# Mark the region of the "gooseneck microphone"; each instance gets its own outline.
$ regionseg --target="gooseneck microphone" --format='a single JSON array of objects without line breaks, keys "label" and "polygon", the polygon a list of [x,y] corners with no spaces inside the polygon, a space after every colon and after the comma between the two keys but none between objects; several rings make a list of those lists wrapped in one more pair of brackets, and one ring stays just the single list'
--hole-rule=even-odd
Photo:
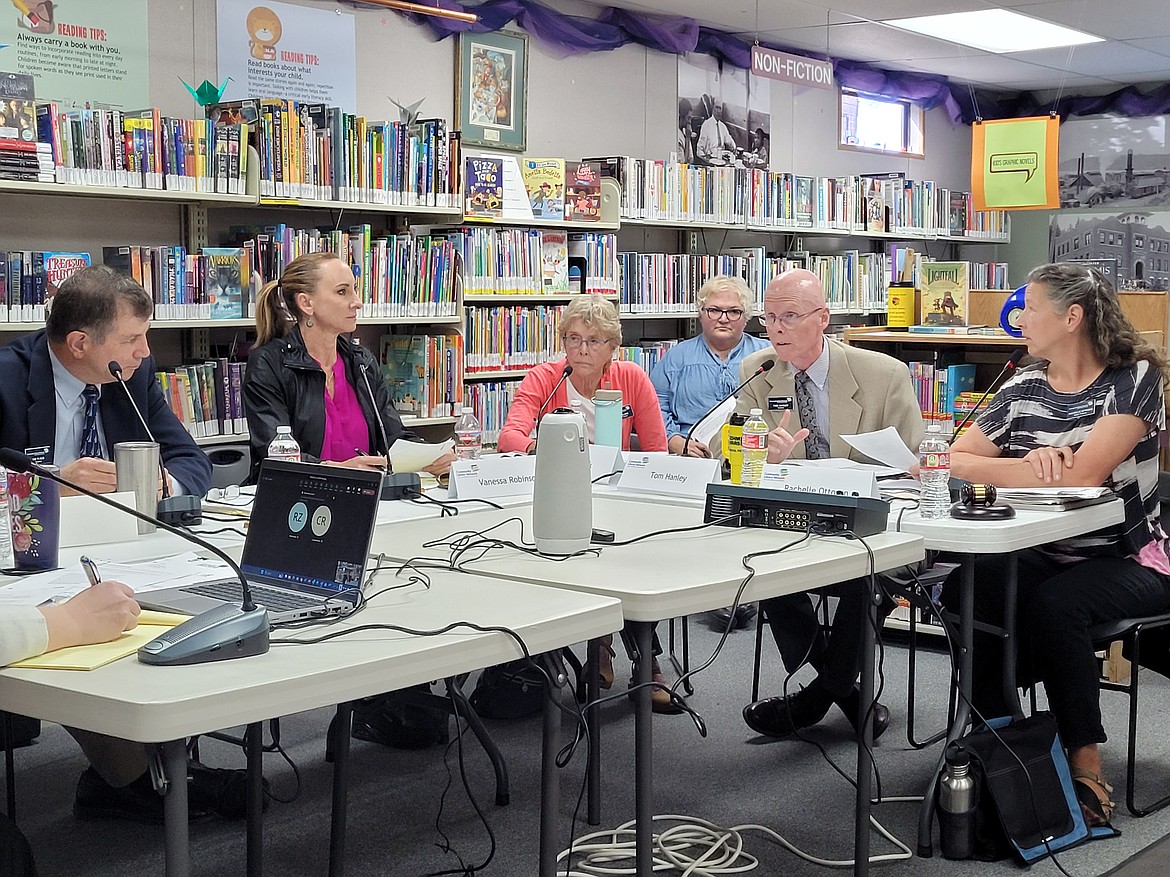
[{"label": "gooseneck microphone", "polygon": [[563,368],[561,377],[539,407],[535,420],[535,426],[538,435],[541,421],[544,415],[545,410],[561,387],[573,372],[573,367],[567,363]]},{"label": "gooseneck microphone", "polygon": [[1004,377],[1015,369],[1020,361],[1027,353],[1027,348],[1016,348],[1001,370],[981,396],[975,405],[955,428],[949,441],[952,445],[965,426],[970,422],[993,389]]},{"label": "gooseneck microphone", "polygon": [[740,385],[723,397],[695,422],[685,436],[682,456],[687,456],[690,441],[697,428],[730,398],[734,396],[756,377],[772,369],[775,364],[775,360],[766,360],[744,381]]},{"label": "gooseneck microphone", "polygon": [[269,650],[269,620],[267,610],[255,603],[248,583],[238,564],[220,548],[163,520],[147,515],[79,485],[33,462],[27,455],[9,448],[0,448],[0,466],[13,471],[31,473],[63,485],[113,508],[155,525],[214,554],[231,568],[240,582],[242,598],[242,606],[228,604],[206,611],[171,629],[140,648],[138,654],[140,662],[159,665],[194,664],[262,654]]},{"label": "gooseneck microphone", "polygon": [[414,497],[422,493],[420,476],[416,472],[394,474],[390,456],[390,444],[376,399],[367,372],[367,363],[360,363],[359,368],[362,379],[368,394],[379,434],[386,454],[387,469],[384,475],[380,500],[396,500]]},{"label": "gooseneck microphone", "polygon": [[[200,497],[188,495],[176,496],[171,495],[161,452],[161,445],[159,445],[159,465],[163,496],[157,505],[157,517],[168,524],[179,525],[199,524],[202,520]],[[121,386],[147,436],[151,442],[158,444],[143,415],[136,403],[122,375],[122,369],[118,361],[109,361],[108,366],[109,372]]]}]

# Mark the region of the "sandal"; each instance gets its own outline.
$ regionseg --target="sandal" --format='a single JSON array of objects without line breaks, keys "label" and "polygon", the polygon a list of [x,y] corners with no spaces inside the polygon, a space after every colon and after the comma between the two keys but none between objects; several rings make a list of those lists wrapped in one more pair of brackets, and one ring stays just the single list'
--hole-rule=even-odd
[{"label": "sandal", "polygon": [[[657,714],[672,715],[682,713],[682,708],[678,706],[671,694],[669,685],[656,658],[652,661],[651,674],[654,686],[651,690],[651,701],[652,711]],[[636,681],[631,677],[629,684],[631,690],[629,694],[630,698],[634,699],[636,693],[633,689]]]},{"label": "sandal", "polygon": [[[611,689],[614,679],[613,659],[616,654],[612,646],[612,634],[599,638],[598,663],[597,671],[599,687],[604,690]],[[587,663],[580,669],[579,688],[581,692],[585,692],[585,676]]]},{"label": "sandal", "polygon": [[1079,771],[1072,774],[1076,796],[1086,823],[1090,828],[1106,826],[1110,826],[1115,803],[1111,798],[1113,787],[1099,775],[1086,771]]}]

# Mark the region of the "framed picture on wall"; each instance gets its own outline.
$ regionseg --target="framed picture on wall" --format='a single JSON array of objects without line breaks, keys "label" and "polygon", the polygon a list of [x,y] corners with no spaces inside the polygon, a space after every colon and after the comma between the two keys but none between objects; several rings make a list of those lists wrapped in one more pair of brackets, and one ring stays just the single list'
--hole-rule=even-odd
[{"label": "framed picture on wall", "polygon": [[459,38],[456,84],[456,125],[461,132],[463,145],[518,151],[526,149],[526,117],[528,37],[523,34],[502,31],[482,34],[461,34]]}]

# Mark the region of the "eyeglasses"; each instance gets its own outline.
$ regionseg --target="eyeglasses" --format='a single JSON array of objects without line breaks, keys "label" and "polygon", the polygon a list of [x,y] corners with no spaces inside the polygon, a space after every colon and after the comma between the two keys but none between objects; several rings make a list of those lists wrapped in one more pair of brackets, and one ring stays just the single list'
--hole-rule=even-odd
[{"label": "eyeglasses", "polygon": [[223,488],[210,488],[207,492],[205,499],[209,502],[227,505],[238,505],[245,506],[251,503],[252,499],[251,495],[242,495],[239,485],[229,485]]},{"label": "eyeglasses", "polygon": [[718,321],[724,318],[729,322],[737,322],[744,318],[746,312],[742,309],[738,308],[725,309],[716,307],[705,307],[700,310],[707,318],[713,321]]},{"label": "eyeglasses", "polygon": [[766,313],[764,318],[767,325],[774,325],[778,322],[789,328],[794,327],[807,317],[824,309],[823,307],[819,307],[804,313],[787,312],[780,314]]},{"label": "eyeglasses", "polygon": [[586,338],[576,334],[569,334],[564,337],[564,344],[566,348],[578,348],[583,345],[587,346],[590,352],[597,352],[610,343],[607,339],[600,339],[591,337]]}]

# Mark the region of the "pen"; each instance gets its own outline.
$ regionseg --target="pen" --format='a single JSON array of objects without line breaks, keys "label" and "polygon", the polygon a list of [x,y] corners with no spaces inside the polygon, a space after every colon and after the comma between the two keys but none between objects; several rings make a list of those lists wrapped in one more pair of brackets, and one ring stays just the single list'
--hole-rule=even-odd
[{"label": "pen", "polygon": [[80,556],[80,562],[83,569],[89,582],[90,587],[94,586],[100,583],[101,579],[95,563],[87,556]]},{"label": "pen", "polygon": [[[368,454],[366,452],[356,447],[354,450],[356,456],[365,456]],[[386,471],[386,467],[377,467],[376,465],[375,470],[382,471],[385,475]]]}]

